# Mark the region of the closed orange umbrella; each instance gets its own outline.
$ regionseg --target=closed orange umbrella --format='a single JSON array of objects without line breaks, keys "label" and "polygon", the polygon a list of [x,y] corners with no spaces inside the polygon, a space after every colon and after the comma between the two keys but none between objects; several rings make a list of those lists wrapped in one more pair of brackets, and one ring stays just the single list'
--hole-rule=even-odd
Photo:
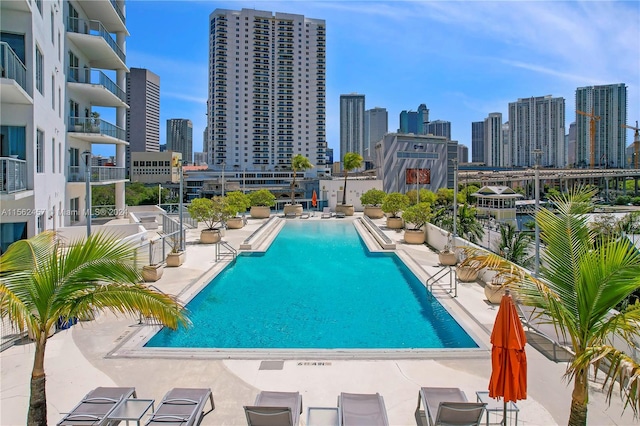
[{"label": "closed orange umbrella", "polygon": [[504,415],[506,420],[506,408],[508,402],[526,399],[527,379],[527,366],[525,349],[526,337],[519,316],[508,289],[502,299],[491,336],[492,350],[492,372],[489,387],[489,396],[495,398],[504,398]]},{"label": "closed orange umbrella", "polygon": [[315,189],[314,189],[312,194],[312,198],[311,203],[312,201],[312,206],[315,207],[317,206],[317,195]]}]

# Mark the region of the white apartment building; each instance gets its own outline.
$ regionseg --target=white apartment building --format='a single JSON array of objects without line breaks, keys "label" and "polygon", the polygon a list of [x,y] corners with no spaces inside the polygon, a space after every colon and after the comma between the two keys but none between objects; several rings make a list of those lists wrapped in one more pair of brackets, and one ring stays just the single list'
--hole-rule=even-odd
[{"label": "white apartment building", "polygon": [[304,155],[315,165],[310,174],[328,174],[325,154],[327,146],[326,137],[325,87],[326,64],[326,32],[325,21],[288,13],[275,13],[251,9],[234,10],[216,9],[210,16],[208,120],[208,163],[215,165],[223,164],[244,170],[285,170],[290,168],[291,158],[298,154]]},{"label": "white apartment building", "polygon": [[[93,144],[115,145],[116,162],[114,166],[91,167],[91,156],[85,157],[89,165],[92,185],[116,183],[116,205],[113,213],[124,213],[125,112],[127,107],[124,89],[126,70],[124,47],[127,33],[124,14],[124,0],[67,1],[16,0],[0,2],[0,47],[2,55],[0,86],[0,122],[1,128],[0,163],[0,248],[3,252],[14,241],[32,236],[45,230],[85,222],[85,167],[82,152],[91,153]],[[106,107],[102,112],[112,109],[115,123],[109,122],[96,113],[96,107]]]},{"label": "white apartment building", "polygon": [[488,117],[484,120],[484,161],[486,165],[490,167],[501,167],[505,165],[504,158],[504,149],[502,129],[502,113],[490,113]]}]

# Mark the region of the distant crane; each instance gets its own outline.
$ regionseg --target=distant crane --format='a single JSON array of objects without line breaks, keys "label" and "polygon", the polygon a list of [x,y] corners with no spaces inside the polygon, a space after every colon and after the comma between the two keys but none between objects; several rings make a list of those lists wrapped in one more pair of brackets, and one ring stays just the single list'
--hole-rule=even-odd
[{"label": "distant crane", "polygon": [[623,124],[620,126],[624,128],[633,129],[634,131],[634,169],[638,169],[639,156],[640,146],[640,130],[638,127],[638,121],[636,121],[636,126],[634,127]]},{"label": "distant crane", "polygon": [[593,169],[595,166],[595,138],[596,122],[602,118],[599,116],[597,116],[592,113],[587,113],[576,109],[576,113],[590,118],[590,167]]}]

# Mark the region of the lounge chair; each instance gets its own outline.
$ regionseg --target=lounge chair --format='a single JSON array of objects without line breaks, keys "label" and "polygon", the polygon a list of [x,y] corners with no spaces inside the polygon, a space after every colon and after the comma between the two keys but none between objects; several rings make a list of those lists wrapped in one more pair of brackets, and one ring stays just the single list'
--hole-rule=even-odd
[{"label": "lounge chair", "polygon": [[[480,403],[468,402],[465,393],[458,388],[432,387],[422,387],[419,392],[418,399],[418,404],[415,413],[416,422],[420,425],[441,426],[445,425],[450,426],[470,426],[479,425],[485,411],[485,403]],[[422,404],[424,411],[420,409]]]},{"label": "lounge chair", "polygon": [[345,426],[388,426],[389,423],[383,397],[379,393],[369,394],[341,393],[338,398],[338,404],[340,421],[340,425]]},{"label": "lounge chair", "polygon": [[253,406],[244,406],[245,413],[247,420],[248,426],[298,426],[302,409],[302,398],[299,392],[262,391],[257,396]]},{"label": "lounge chair", "polygon": [[60,426],[83,425],[105,425],[109,423],[107,416],[114,411],[121,402],[131,397],[136,398],[135,388],[131,387],[98,387],[90,392],[68,413],[57,423]]},{"label": "lounge chair", "polygon": [[[153,414],[145,425],[164,426],[192,426],[199,425],[203,417],[215,409],[211,388],[173,388],[165,395]],[[204,410],[208,400],[211,407],[208,411]]]},{"label": "lounge chair", "polygon": [[332,214],[329,207],[324,207],[322,212],[321,215],[321,219],[330,218],[332,217]]}]

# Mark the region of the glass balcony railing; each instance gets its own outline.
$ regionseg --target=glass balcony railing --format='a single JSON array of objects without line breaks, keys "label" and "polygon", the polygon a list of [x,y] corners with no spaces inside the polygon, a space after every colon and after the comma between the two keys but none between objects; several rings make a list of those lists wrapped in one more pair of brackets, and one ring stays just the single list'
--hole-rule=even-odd
[{"label": "glass balcony railing", "polygon": [[[117,180],[125,180],[125,167],[103,166],[91,166],[91,182],[105,182]],[[70,182],[85,182],[86,178],[85,170],[85,166],[69,166],[67,181]]]},{"label": "glass balcony railing", "polygon": [[124,102],[126,102],[126,93],[102,71],[95,69],[75,67],[69,67],[69,71],[67,77],[68,81],[71,82],[99,85],[103,86],[117,97]]},{"label": "glass balcony railing", "polygon": [[116,12],[122,21],[123,24],[127,22],[125,22],[125,17],[123,12],[119,5],[117,4],[116,0],[110,0],[110,1]]},{"label": "glass balcony railing", "polygon": [[0,157],[0,193],[13,193],[26,190],[27,188],[27,172],[26,161],[15,158],[7,157]]},{"label": "glass balcony railing", "polygon": [[93,20],[89,21],[79,18],[69,17],[68,22],[67,31],[76,33],[102,37],[113,50],[121,60],[122,62],[126,62],[125,55],[119,47],[116,42],[100,21]]},{"label": "glass balcony railing", "polygon": [[121,140],[126,140],[126,134],[125,130],[111,123],[105,121],[99,118],[70,117],[67,130],[72,133],[87,133],[98,134],[115,138]]},{"label": "glass balcony railing", "polygon": [[26,67],[22,61],[18,57],[10,46],[5,42],[0,42],[0,74],[2,78],[7,78],[15,80],[31,97],[31,94],[27,87],[26,81],[27,75]]}]

